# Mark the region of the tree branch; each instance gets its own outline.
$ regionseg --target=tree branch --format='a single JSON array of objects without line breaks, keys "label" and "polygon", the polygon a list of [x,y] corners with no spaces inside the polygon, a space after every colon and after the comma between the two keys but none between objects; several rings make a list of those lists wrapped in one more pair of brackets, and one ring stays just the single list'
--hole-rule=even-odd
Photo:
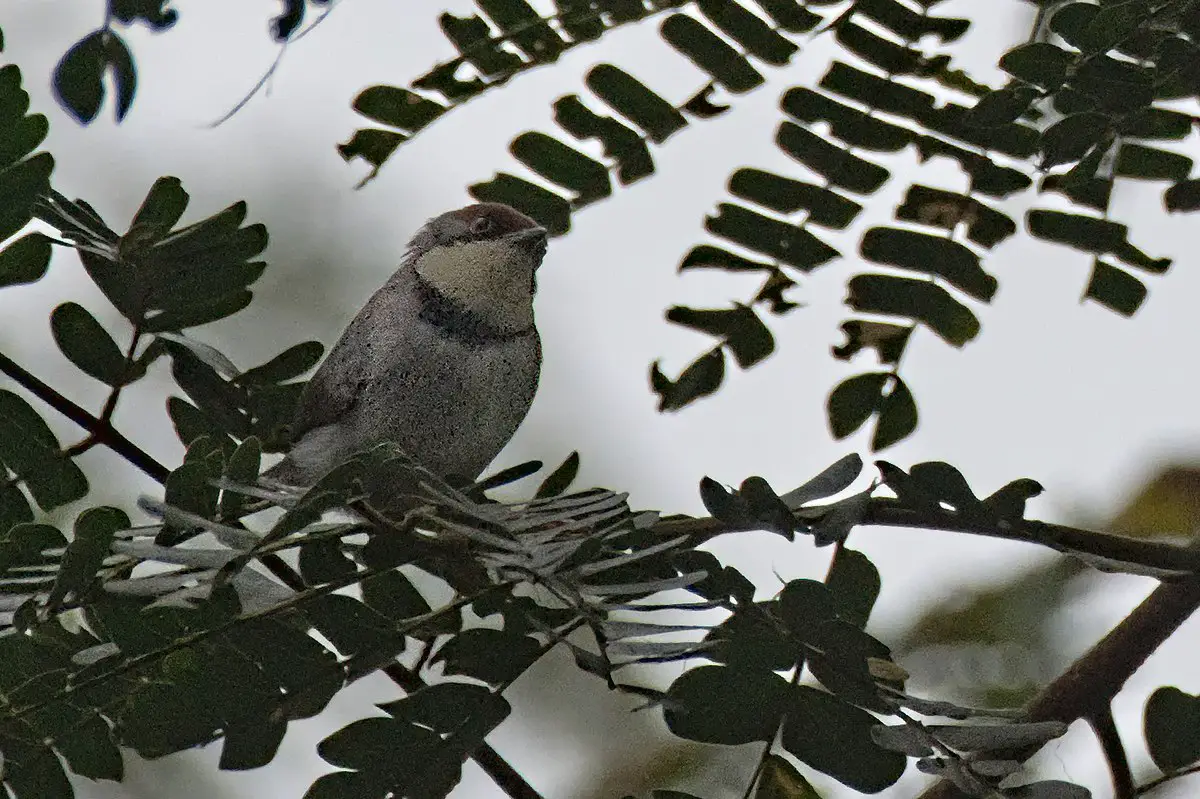
[{"label": "tree branch", "polygon": [[130,440],[113,428],[110,422],[97,418],[19,365],[5,354],[0,351],[0,372],[6,375],[31,393],[88,432],[94,441],[110,448],[158,483],[163,484],[170,471]]},{"label": "tree branch", "polygon": [[[916,528],[970,534],[1040,545],[1061,552],[1144,566],[1152,569],[1200,575],[1200,550],[1178,545],[1139,539],[1034,520],[1022,520],[1001,525],[982,519],[974,519],[952,512],[917,511],[899,505],[895,499],[872,498],[864,514],[855,526],[884,526]],[[688,534],[696,545],[726,533],[741,532],[759,528],[730,525],[710,517],[671,516],[663,518],[652,529],[664,538]]]},{"label": "tree branch", "polygon": [[[1161,584],[1119,624],[1035,697],[1027,707],[1022,720],[1031,722],[1057,720],[1068,724],[1082,718],[1097,718],[1108,712],[1112,699],[1149,656],[1179,628],[1200,606],[1200,578]],[[966,799],[965,795],[948,781],[941,781],[922,793],[919,799]],[[1029,747],[996,757],[1024,761],[1033,755],[1040,747]]]}]

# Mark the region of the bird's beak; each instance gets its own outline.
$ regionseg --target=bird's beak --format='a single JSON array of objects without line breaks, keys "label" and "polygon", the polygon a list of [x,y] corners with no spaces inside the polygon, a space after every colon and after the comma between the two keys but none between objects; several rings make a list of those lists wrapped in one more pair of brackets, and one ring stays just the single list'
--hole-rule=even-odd
[{"label": "bird's beak", "polygon": [[548,240],[548,233],[546,229],[540,226],[536,226],[508,234],[507,238],[515,244],[535,250],[540,250],[544,255]]}]

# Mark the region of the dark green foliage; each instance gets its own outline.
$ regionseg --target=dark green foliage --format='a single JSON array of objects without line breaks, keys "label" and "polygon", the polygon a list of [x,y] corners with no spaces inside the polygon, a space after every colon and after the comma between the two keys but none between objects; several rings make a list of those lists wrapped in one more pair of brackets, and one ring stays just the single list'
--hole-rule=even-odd
[{"label": "dark green foliage", "polygon": [[[20,396],[8,391],[0,391],[0,463],[21,480],[42,510],[47,511],[84,496],[88,489],[87,478],[72,459],[63,455],[59,441],[34,408]],[[17,502],[15,496],[9,501]]]},{"label": "dark green foliage", "polygon": [[[540,462],[511,468],[472,487],[447,486],[388,447],[356,458],[301,495],[255,488],[263,454],[286,446],[292,410],[324,348],[307,341],[245,371],[192,331],[249,305],[268,237],[241,202],[198,222],[180,225],[190,200],[177,178],[158,179],[122,235],[90,205],[53,191],[44,116],[31,115],[14,66],[0,69],[0,288],[40,280],[56,239],[24,229],[34,215],[58,232],[129,327],[110,331],[88,308],[65,302],[50,316],[51,337],[76,368],[110,387],[104,409],[91,417],[5,359],[3,371],[85,429],[86,438],[66,449],[23,393],[0,390],[0,747],[3,787],[17,799],[73,796],[67,774],[120,780],[123,746],[150,758],[220,740],[222,769],[249,769],[271,762],[291,720],[316,715],[345,684],[386,667],[406,694],[325,739],[318,752],[338,770],[315,781],[307,797],[444,796],[460,781],[462,765],[512,710],[501,694],[547,652],[565,645],[583,670],[659,706],[675,735],[712,744],[763,743],[756,798],[816,796],[791,759],[866,793],[894,784],[912,755],[922,770],[993,792],[1009,768],[1003,761],[955,756],[1046,742],[1066,726],[983,722],[984,713],[905,694],[906,674],[867,626],[881,587],[875,565],[845,542],[853,527],[883,519],[999,535],[1030,526],[1024,506],[1042,487],[1022,478],[981,499],[954,467],[934,461],[903,469],[879,461],[880,479],[848,495],[864,465],[854,454],[784,494],[756,475],[732,489],[705,477],[699,491],[712,520],[666,519],[629,509],[624,496],[600,489],[568,493],[580,466],[576,452],[545,476],[528,503],[496,503],[484,492],[537,472]],[[1168,1],[1153,17],[1144,2],[1063,3],[1049,10],[1052,41],[1021,44],[1000,61],[1011,81],[993,92],[956,69],[942,45],[964,35],[969,21],[933,14],[934,1],[746,0],[557,0],[552,20],[524,0],[477,0],[478,14],[440,16],[441,29],[458,54],[405,86],[368,86],[352,106],[379,126],[358,130],[338,151],[378,169],[402,145],[464,103],[619,27],[652,18],[665,44],[702,73],[697,86],[668,98],[653,77],[601,62],[582,77],[587,90],[554,101],[554,131],[523,131],[508,148],[520,167],[469,187],[475,198],[512,203],[558,235],[569,232],[572,215],[656,174],[655,152],[691,126],[725,115],[824,32],[848,56],[782,93],[774,141],[791,165],[773,172],[742,160],[679,268],[759,273],[756,292],[719,308],[670,307],[666,319],[703,335],[702,354],[673,379],[653,365],[650,380],[661,410],[677,410],[721,387],[728,358],[745,370],[777,352],[769,317],[793,311],[801,279],[836,262],[848,266],[842,361],[872,350],[879,365],[859,364],[828,396],[829,428],[840,439],[873,420],[872,450],[902,441],[917,427],[916,385],[899,368],[914,333],[932,332],[955,348],[974,340],[1002,276],[983,260],[1018,227],[995,203],[1033,186],[1064,196],[1069,210],[1032,209],[1023,221],[1028,233],[1088,254],[1094,261],[1085,296],[1130,316],[1149,293],[1141,275],[1167,272],[1171,260],[1144,254],[1108,210],[1115,179],[1163,180],[1168,211],[1200,208],[1190,157],[1160,146],[1189,137],[1196,120],[1160,103],[1200,94],[1200,15],[1184,0]],[[97,506],[78,513],[70,537],[35,516],[86,495],[88,482],[72,457],[98,444],[133,458],[108,424],[120,393],[165,355],[181,394],[166,409],[188,454],[164,479],[164,501],[142,499],[154,523],[134,528],[124,510]],[[177,13],[158,0],[109,0],[105,27],[87,34],[61,58],[52,80],[59,101],[79,122],[91,122],[109,102],[118,121],[130,111],[138,77],[119,25],[170,29]],[[832,557],[825,582],[793,580],[765,599],[742,573],[697,547],[712,536],[746,530],[807,534]],[[967,180],[951,189],[911,182],[890,223],[869,227],[845,254],[826,241],[851,225],[892,176],[888,153],[954,162]],[[1196,762],[1196,697],[1164,687],[1146,705],[1145,732],[1154,762],[1171,773]],[[269,26],[274,40],[287,43],[328,0],[284,0]],[[631,665],[688,662],[667,692],[626,682]],[[1105,557],[1044,524],[1038,542],[1083,556]],[[1081,796],[1078,786],[1038,782],[1007,794]],[[720,610],[700,625],[663,622],[657,611]],[[946,726],[898,716],[901,709],[977,722]],[[270,505],[284,509],[272,522],[243,526],[240,516]],[[455,598],[422,590],[426,574],[444,580]],[[87,625],[67,628],[60,614],[79,609]],[[405,504],[394,518],[380,512],[399,493]]]}]

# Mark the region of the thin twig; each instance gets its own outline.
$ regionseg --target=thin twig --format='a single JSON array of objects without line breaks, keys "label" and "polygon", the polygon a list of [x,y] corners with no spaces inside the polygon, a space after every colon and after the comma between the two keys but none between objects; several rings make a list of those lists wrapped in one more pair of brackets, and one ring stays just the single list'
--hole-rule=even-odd
[{"label": "thin twig", "polygon": [[1089,718],[1089,723],[1100,744],[1109,767],[1113,788],[1113,799],[1134,799],[1136,791],[1127,756],[1116,725],[1110,706]]},{"label": "thin twig", "polygon": [[302,39],[324,21],[341,2],[332,2],[308,27],[289,37],[281,44],[278,52],[271,65],[244,97],[240,100],[225,114],[210,124],[209,128],[216,128],[229,120],[246,106],[270,80],[274,76],[280,65],[289,45]]},{"label": "thin twig", "polygon": [[1136,789],[1135,795],[1139,796],[1143,796],[1172,780],[1182,777],[1200,773],[1200,764],[1196,764],[1182,769],[1165,774],[1146,783]]}]

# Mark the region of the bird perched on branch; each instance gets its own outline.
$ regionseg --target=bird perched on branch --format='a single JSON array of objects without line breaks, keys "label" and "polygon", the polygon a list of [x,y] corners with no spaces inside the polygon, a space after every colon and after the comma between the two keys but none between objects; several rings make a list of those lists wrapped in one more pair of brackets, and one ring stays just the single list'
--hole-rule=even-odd
[{"label": "bird perched on branch", "polygon": [[399,269],[366,303],[305,387],[291,432],[292,445],[284,459],[263,475],[290,485],[308,486],[351,457],[384,442],[394,442],[420,464],[440,476],[474,480],[508,442],[528,412],[538,384],[542,350],[533,312],[536,272],[547,250],[547,232],[533,220],[504,204],[480,202],[430,219],[413,237]]}]

